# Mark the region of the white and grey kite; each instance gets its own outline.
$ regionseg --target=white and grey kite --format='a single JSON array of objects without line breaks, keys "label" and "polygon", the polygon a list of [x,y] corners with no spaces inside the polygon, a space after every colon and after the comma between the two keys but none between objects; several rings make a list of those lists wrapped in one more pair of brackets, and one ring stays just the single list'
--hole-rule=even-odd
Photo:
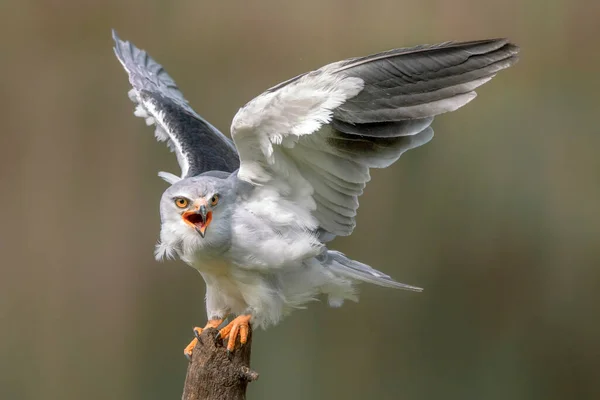
[{"label": "white and grey kite", "polygon": [[[199,271],[206,282],[207,326],[218,327],[227,316],[237,316],[219,332],[223,338],[229,337],[228,350],[233,350],[237,336],[242,344],[246,341],[249,323],[262,327],[277,323],[284,315],[321,295],[327,295],[330,306],[340,306],[345,299],[357,300],[353,284],[367,282],[387,287],[418,291],[422,289],[397,282],[387,275],[326,247],[334,237],[350,235],[354,229],[359,197],[370,178],[369,168],[384,168],[395,162],[405,151],[427,143],[433,136],[431,124],[436,115],[458,109],[475,98],[475,89],[517,61],[518,47],[504,39],[428,45],[392,50],[374,55],[337,62],[298,76],[271,88],[242,107],[234,117],[231,128],[232,142],[193,110],[166,71],[143,51],[113,34],[115,54],[127,72],[132,86],[129,96],[138,105],[134,114],[157,126],[155,135],[175,152],[182,171],[180,177],[166,173],[159,173],[171,185],[163,194],[160,203],[162,226],[155,258],[178,257]],[[189,356],[195,344],[195,339],[184,351]]]}]

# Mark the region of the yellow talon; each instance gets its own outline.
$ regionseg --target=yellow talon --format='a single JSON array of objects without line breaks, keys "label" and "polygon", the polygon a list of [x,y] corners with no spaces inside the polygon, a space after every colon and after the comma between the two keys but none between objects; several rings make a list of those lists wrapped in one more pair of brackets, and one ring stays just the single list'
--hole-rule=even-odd
[{"label": "yellow talon", "polygon": [[240,344],[242,345],[246,343],[247,341],[249,330],[249,322],[252,316],[248,315],[240,315],[231,321],[230,323],[220,330],[219,334],[222,339],[228,338],[227,349],[230,352],[234,350],[236,341],[239,336],[240,340]]},{"label": "yellow talon", "polygon": [[192,353],[198,341],[197,337],[199,337],[203,330],[209,328],[217,328],[223,321],[223,319],[216,319],[212,320],[209,320],[204,328],[196,327],[192,328],[196,337],[184,348],[184,354],[190,361],[191,359]]}]

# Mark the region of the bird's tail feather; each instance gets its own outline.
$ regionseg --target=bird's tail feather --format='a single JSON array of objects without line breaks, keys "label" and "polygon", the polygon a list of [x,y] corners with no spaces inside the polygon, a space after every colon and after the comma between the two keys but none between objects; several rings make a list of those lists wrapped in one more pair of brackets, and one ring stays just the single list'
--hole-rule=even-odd
[{"label": "bird's tail feather", "polygon": [[367,265],[350,259],[340,252],[334,251],[328,251],[322,255],[326,257],[325,265],[336,275],[353,280],[365,282],[385,287],[401,289],[419,292],[424,289],[417,287],[397,282],[387,275],[379,271],[374,269]]}]

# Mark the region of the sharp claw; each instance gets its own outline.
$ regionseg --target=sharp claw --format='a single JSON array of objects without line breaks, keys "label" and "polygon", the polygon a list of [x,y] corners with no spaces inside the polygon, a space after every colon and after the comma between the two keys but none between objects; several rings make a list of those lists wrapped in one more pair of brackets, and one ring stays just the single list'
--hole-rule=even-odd
[{"label": "sharp claw", "polygon": [[215,336],[216,341],[217,340],[221,339],[221,334],[219,330]]},{"label": "sharp claw", "polygon": [[[194,339],[190,343],[184,350],[184,354],[190,362],[192,358],[193,351],[197,343],[200,342],[200,336],[204,330],[213,327],[217,327],[224,321],[217,319],[211,319],[206,324],[205,328],[195,327],[193,329]],[[220,331],[219,330],[216,337],[221,338]]]}]

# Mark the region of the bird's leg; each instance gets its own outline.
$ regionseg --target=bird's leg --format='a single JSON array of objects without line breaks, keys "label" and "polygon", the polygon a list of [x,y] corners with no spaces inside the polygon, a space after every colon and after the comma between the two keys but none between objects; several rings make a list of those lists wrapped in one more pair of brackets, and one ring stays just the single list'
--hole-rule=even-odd
[{"label": "bird's leg", "polygon": [[204,329],[211,328],[216,328],[223,323],[223,319],[215,318],[217,319],[212,319],[208,321],[204,328],[194,327],[193,330],[195,337],[184,349],[184,354],[190,361],[193,350],[198,342],[198,338]]},{"label": "bird's leg", "polygon": [[240,344],[244,345],[247,341],[249,330],[249,326],[251,315],[247,314],[245,315],[241,315],[232,320],[232,321],[219,331],[220,338],[228,338],[227,349],[230,353],[234,350],[236,341],[239,336],[240,340]]}]

